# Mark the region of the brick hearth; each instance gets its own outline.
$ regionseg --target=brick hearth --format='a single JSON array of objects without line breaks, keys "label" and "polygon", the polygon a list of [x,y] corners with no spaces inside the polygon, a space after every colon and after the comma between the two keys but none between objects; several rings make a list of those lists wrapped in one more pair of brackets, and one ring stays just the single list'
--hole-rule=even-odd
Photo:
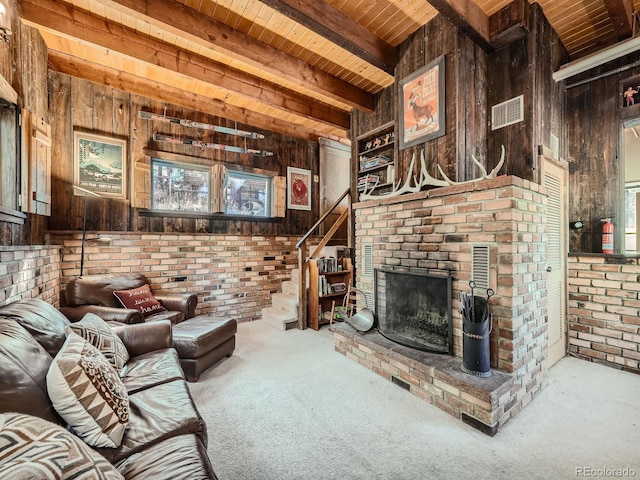
[{"label": "brick hearth", "polygon": [[514,401],[511,392],[514,379],[512,375],[495,370],[490,377],[484,378],[468,375],[461,370],[462,358],[452,356],[427,352],[403,346],[385,338],[375,330],[362,334],[347,324],[335,324],[330,328],[334,333],[335,349],[349,358],[467,423],[492,436],[497,432],[500,418],[509,410]]},{"label": "brick hearth", "polygon": [[[524,407],[540,392],[546,381],[544,361],[547,355],[546,228],[546,190],[540,185],[512,176],[498,178],[354,204],[356,247],[356,285],[366,292],[374,293],[374,278],[363,269],[364,245],[373,249],[373,269],[380,268],[452,275],[452,297],[454,357],[434,356],[395,345],[390,349],[386,339],[373,340],[373,336],[350,335],[337,327],[334,331],[336,349],[354,360],[379,358],[380,364],[364,365],[391,378],[396,377],[410,384],[410,390],[445,410],[489,432],[494,432]],[[462,354],[462,319],[460,313],[459,292],[468,293],[471,278],[472,244],[488,245],[490,252],[489,285],[496,291],[490,302],[493,324],[491,339],[491,365],[495,375],[485,380],[459,371]],[[406,372],[415,371],[415,379]],[[387,366],[397,374],[386,371]]]}]

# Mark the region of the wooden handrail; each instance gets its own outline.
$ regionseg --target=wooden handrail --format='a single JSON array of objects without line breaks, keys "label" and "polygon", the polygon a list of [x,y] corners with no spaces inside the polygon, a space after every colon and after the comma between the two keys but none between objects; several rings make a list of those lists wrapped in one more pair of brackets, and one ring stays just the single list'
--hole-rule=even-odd
[{"label": "wooden handrail", "polygon": [[324,221],[337,207],[346,196],[350,194],[350,188],[347,188],[339,198],[333,205],[302,237],[296,244],[296,248],[300,248],[300,245],[308,239],[308,238]]}]

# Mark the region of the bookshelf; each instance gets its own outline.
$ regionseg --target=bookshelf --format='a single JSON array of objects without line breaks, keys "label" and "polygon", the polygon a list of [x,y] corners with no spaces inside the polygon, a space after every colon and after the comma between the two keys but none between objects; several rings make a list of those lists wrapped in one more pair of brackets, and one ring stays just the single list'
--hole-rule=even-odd
[{"label": "bookshelf", "polygon": [[330,259],[309,259],[308,322],[308,326],[317,331],[323,325],[330,323],[330,314],[333,303],[341,306],[352,280],[352,268],[351,259],[347,258],[338,259],[332,258]]}]

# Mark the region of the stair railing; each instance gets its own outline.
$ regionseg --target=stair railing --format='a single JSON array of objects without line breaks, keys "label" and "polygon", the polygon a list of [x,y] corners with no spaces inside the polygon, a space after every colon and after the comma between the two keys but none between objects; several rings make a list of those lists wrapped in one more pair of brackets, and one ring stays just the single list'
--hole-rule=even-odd
[{"label": "stair railing", "polygon": [[[351,198],[348,203],[348,206],[340,215],[313,251],[313,253],[307,258],[307,240],[313,233],[339,205],[343,199],[350,195],[350,188],[347,188],[343,194],[339,197],[328,211],[324,213],[320,219],[306,232],[296,244],[298,251],[298,265],[300,273],[299,290],[298,317],[298,328],[302,330],[307,328],[308,324],[307,319],[307,285],[306,274],[308,266],[308,260],[317,256],[333,237],[339,228],[346,219],[350,218],[351,210]],[[348,241],[351,242],[351,234],[348,234]]]}]

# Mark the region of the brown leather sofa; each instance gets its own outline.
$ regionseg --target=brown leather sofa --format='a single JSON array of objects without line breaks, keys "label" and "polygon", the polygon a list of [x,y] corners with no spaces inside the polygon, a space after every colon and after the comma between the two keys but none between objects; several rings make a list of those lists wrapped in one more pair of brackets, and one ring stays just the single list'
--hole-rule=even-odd
[{"label": "brown leather sofa", "polygon": [[235,335],[237,331],[237,320],[228,318],[217,318],[208,314],[194,315],[198,300],[197,295],[186,293],[165,294],[160,292],[153,292],[153,296],[166,310],[145,316],[137,310],[124,308],[113,292],[135,289],[151,283],[145,275],[138,273],[120,273],[115,274],[86,275],[73,278],[68,282],[62,296],[63,305],[59,310],[73,322],[80,320],[87,313],[93,313],[108,321],[115,321],[127,324],[168,320],[172,323],[173,345],[179,355],[181,365],[188,381],[193,382],[197,381],[201,373],[225,357],[230,357],[235,349]]},{"label": "brown leather sofa", "polygon": [[168,320],[175,324],[195,316],[195,311],[198,301],[197,295],[190,293],[171,293],[153,292],[154,298],[160,302],[166,311],[154,313],[146,317],[138,310],[124,308],[114,294],[114,291],[128,290],[138,288],[151,283],[145,275],[138,273],[118,273],[116,274],[107,274],[87,275],[71,278],[62,292],[60,311],[72,321],[80,320],[87,313],[94,313],[106,321],[115,321],[128,324],[162,320]]},{"label": "brown leather sofa", "polygon": [[[206,452],[207,438],[206,426],[193,402],[181,368],[176,350],[171,347],[171,325],[167,320],[136,325],[123,325],[113,328],[123,342],[130,356],[121,378],[129,397],[129,418],[120,446],[116,448],[91,448],[110,462],[126,480],[184,480],[217,479]],[[69,320],[50,304],[38,299],[25,299],[0,308],[0,418],[17,412],[30,418],[37,417],[66,427],[65,423],[56,411],[48,394],[46,376],[55,356],[66,340],[66,330]],[[2,467],[2,448],[0,448],[0,472]],[[98,478],[120,478],[102,476]]]}]

